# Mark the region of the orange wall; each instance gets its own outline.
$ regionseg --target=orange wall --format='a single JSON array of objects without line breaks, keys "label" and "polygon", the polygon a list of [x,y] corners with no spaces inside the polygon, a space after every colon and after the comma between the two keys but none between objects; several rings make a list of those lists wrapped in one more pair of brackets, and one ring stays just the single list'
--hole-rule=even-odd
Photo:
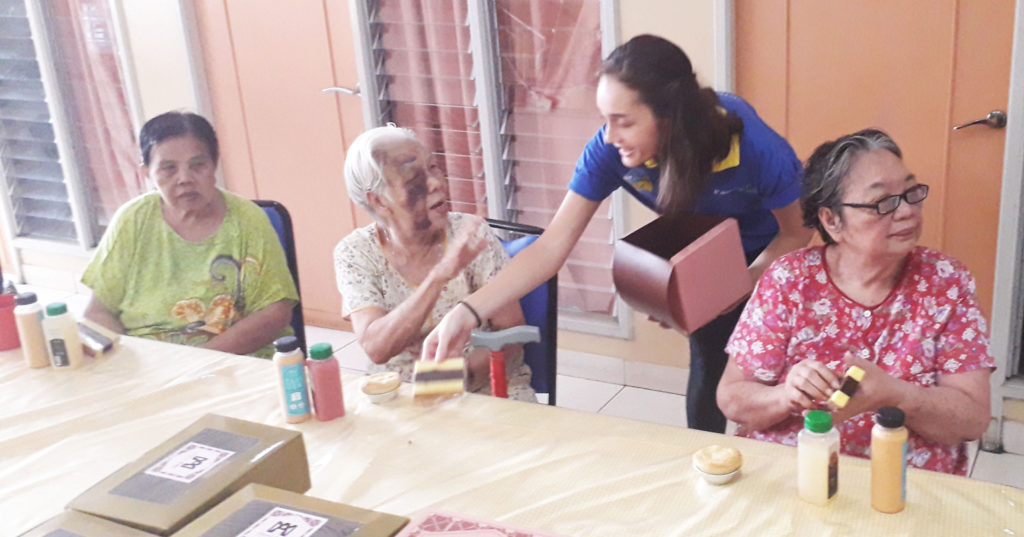
[{"label": "orange wall", "polygon": [[805,2],[789,0],[737,0],[737,92],[747,98],[765,119],[789,140],[803,160],[821,142],[866,127],[878,127],[890,133],[903,149],[906,165],[933,189],[925,208],[925,229],[921,243],[944,251],[965,262],[978,280],[979,298],[987,312],[991,307],[1004,132],[979,127],[953,133],[951,125],[984,116],[993,108],[1006,109],[1012,36],[1013,0],[974,3],[945,0],[929,2]]},{"label": "orange wall", "polygon": [[303,2],[283,4],[274,0],[248,0],[244,2],[208,1],[194,2],[214,114],[213,119],[223,146],[222,169],[227,189],[246,197],[277,200],[290,209],[295,229],[302,299],[308,324],[347,328],[340,318],[340,298],[336,289],[331,255],[334,245],[356,225],[355,207],[348,201],[343,180],[344,149],[346,142],[363,129],[359,99],[341,100],[335,94],[322,94],[320,89],[334,85],[355,86],[356,75],[347,5],[342,2]]}]

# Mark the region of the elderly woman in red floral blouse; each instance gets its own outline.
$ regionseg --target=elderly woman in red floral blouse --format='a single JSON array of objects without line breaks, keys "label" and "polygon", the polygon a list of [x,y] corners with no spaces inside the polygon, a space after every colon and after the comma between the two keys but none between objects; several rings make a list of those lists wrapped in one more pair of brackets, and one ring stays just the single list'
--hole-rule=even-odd
[{"label": "elderly woman in red floral blouse", "polygon": [[739,435],[794,445],[806,410],[823,407],[848,367],[857,365],[867,373],[858,391],[845,408],[833,411],[833,421],[842,438],[842,451],[848,455],[869,456],[872,416],[881,406],[897,406],[905,412],[910,433],[907,455],[911,466],[964,475],[968,467],[965,442],[982,436],[990,420],[989,379],[994,363],[988,349],[987,326],[976,299],[974,278],[960,262],[940,252],[916,245],[922,230],[922,203],[929,192],[904,165],[900,149],[890,137],[878,130],[864,130],[821,145],[808,161],[801,200],[806,225],[817,228],[826,244],[806,248],[781,257],[764,273],[728,344],[729,362],[718,389],[718,403],[727,417],[739,423]]}]

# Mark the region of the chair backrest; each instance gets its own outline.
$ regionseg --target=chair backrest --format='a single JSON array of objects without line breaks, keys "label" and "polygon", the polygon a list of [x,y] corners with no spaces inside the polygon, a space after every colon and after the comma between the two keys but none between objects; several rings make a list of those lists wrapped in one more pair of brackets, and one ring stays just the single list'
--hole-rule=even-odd
[{"label": "chair backrest", "polygon": [[[292,221],[286,208],[280,202],[265,200],[252,200],[255,204],[262,208],[276,232],[285,254],[287,264],[298,293],[299,285],[299,279]],[[307,350],[300,293],[300,299],[293,309],[291,324],[295,335],[304,354]]]},{"label": "chair backrest", "polygon": [[[557,351],[557,274],[520,299],[520,304],[526,324],[539,327],[541,338],[540,342],[527,344],[524,349],[524,360],[530,367],[532,372],[531,385],[535,392],[548,394],[548,405],[556,405]],[[496,220],[487,219],[491,227],[507,231],[523,236],[502,241],[507,252],[513,256],[537,239],[543,229],[537,227]]]}]

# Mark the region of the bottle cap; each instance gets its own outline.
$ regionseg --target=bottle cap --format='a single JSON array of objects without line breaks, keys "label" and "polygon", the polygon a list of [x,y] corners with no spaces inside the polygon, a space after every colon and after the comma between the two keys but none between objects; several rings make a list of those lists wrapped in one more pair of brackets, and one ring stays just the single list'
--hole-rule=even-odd
[{"label": "bottle cap", "polygon": [[312,345],[309,349],[309,358],[316,360],[321,360],[326,359],[332,356],[333,352],[331,345],[328,343],[319,343]]},{"label": "bottle cap", "polygon": [[291,352],[299,348],[299,344],[298,339],[294,336],[284,336],[274,341],[274,345],[276,352],[285,353]]},{"label": "bottle cap", "polygon": [[46,305],[46,312],[47,316],[55,316],[63,314],[67,312],[67,308],[65,303],[61,302],[54,302]]},{"label": "bottle cap", "polygon": [[21,294],[16,295],[15,300],[16,305],[25,305],[35,303],[37,302],[37,297],[36,293],[32,292],[19,293]]},{"label": "bottle cap", "polygon": [[816,433],[827,433],[832,427],[832,419],[830,413],[820,410],[811,410],[805,417],[805,428]]},{"label": "bottle cap", "polygon": [[875,422],[883,427],[890,428],[898,428],[903,426],[905,422],[905,413],[897,407],[887,406],[879,409],[875,415]]}]

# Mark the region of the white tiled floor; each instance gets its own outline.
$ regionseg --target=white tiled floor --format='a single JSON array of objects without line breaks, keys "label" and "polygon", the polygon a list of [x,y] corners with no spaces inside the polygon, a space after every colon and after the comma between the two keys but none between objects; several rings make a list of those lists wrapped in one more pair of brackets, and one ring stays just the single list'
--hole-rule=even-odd
[{"label": "white tiled floor", "polygon": [[[572,409],[681,427],[685,427],[685,396],[672,393],[625,386],[627,372],[612,368],[612,376],[607,367],[592,367],[588,360],[600,361],[601,357],[570,351],[560,351],[557,384],[558,406]],[[1006,453],[1002,454],[979,452],[975,458],[971,474],[974,478],[1024,489],[1024,456]],[[331,344],[343,369],[354,372],[364,372],[370,362],[351,333],[310,326],[306,326],[307,344],[326,342]],[[31,290],[38,294],[40,302],[44,304],[58,300],[67,302],[70,311],[81,317],[87,302],[87,297],[67,292],[24,286],[19,286],[19,291]]]},{"label": "white tiled floor", "polygon": [[[629,386],[625,386],[598,411],[602,414],[681,427],[686,427],[685,406],[685,397],[675,394],[650,390]],[[564,396],[559,393],[559,398]]]},{"label": "white tiled floor", "polygon": [[1018,488],[1024,488],[1024,456],[1007,453],[997,454],[980,451],[977,455],[971,473],[972,477],[980,480],[1012,486]]},{"label": "white tiled floor", "polygon": [[557,406],[594,413],[598,412],[622,391],[625,386],[565,375],[558,375],[556,380]]}]

